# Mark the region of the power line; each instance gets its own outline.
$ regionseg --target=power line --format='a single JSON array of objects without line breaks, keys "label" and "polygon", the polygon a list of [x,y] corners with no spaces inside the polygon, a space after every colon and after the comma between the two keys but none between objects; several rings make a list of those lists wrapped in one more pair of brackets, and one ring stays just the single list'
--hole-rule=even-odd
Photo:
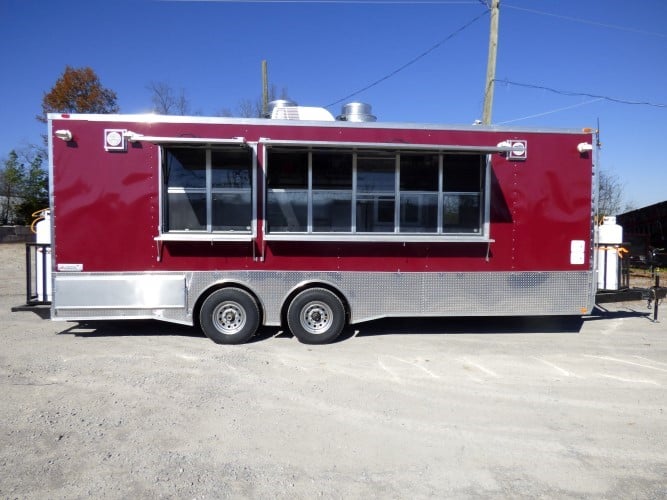
[{"label": "power line", "polygon": [[660,37],[667,38],[667,34],[643,30],[617,25],[598,22],[570,16],[566,16],[538,10],[515,6],[503,3],[503,7],[506,8],[522,11],[540,15],[553,17],[570,21],[586,24],[629,32]]},{"label": "power line", "polygon": [[496,79],[496,83],[503,83],[507,85],[543,90],[562,95],[571,96],[578,96],[587,97],[604,100],[616,103],[632,105],[642,105],[660,108],[667,108],[667,104],[657,103],[646,101],[630,100],[595,94],[584,92],[571,91],[561,90],[539,85],[523,83],[507,80],[508,79],[500,80]]},{"label": "power line", "polygon": [[469,5],[477,3],[473,0],[374,0],[282,0],[160,0],[162,1],[185,2],[201,2],[224,3],[264,4],[348,4],[371,5],[375,4],[380,5],[394,4],[399,5],[428,4],[453,5]]},{"label": "power line", "polygon": [[331,107],[359,94],[387,80],[423,58],[460,33],[486,15],[489,11],[485,11],[469,21],[443,39],[438,42],[422,53],[401,66],[375,81],[358,90],[343,97],[325,106],[327,108]]},{"label": "power line", "polygon": [[516,122],[528,119],[544,116],[566,110],[571,109],[598,102],[603,99],[597,98],[583,102],[572,105],[551,110],[518,118],[495,123],[497,125],[502,125]]}]

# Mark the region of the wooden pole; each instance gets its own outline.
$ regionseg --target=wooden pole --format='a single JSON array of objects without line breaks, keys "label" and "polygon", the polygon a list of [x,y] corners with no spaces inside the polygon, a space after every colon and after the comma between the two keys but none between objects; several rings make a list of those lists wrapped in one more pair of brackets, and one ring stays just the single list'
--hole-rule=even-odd
[{"label": "wooden pole", "polygon": [[496,59],[498,39],[499,6],[500,0],[492,0],[490,18],[490,27],[489,44],[487,68],[484,104],[482,122],[485,125],[489,125],[491,121],[494,92],[495,73],[496,65]]},{"label": "wooden pole", "polygon": [[266,60],[262,60],[262,117],[266,117],[268,113],[268,66]]}]

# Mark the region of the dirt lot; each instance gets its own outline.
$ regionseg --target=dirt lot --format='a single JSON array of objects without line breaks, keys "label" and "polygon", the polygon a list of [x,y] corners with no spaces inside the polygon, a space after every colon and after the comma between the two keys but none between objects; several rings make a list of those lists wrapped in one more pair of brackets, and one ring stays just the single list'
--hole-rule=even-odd
[{"label": "dirt lot", "polygon": [[357,326],[340,343],[309,347],[275,329],[264,329],[258,341],[242,346],[219,346],[189,328],[154,322],[55,323],[30,312],[12,313],[9,308],[24,301],[23,245],[0,245],[0,381],[3,401],[0,410],[0,498],[426,498],[537,498],[667,498],[667,321],[651,323],[645,303],[624,304],[579,321],[556,319],[423,319],[383,320]]}]

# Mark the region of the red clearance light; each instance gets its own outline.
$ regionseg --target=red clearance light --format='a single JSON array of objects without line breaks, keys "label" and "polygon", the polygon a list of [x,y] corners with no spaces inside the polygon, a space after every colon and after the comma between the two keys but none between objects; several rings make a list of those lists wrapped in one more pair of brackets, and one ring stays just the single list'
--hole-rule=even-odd
[{"label": "red clearance light", "polygon": [[70,114],[61,114],[61,118],[67,119],[70,118]]}]

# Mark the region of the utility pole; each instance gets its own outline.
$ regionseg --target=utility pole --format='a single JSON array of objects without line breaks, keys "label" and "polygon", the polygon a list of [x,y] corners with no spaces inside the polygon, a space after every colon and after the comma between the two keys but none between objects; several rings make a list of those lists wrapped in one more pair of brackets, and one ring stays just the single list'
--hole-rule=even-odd
[{"label": "utility pole", "polygon": [[268,98],[269,100],[268,91],[268,66],[266,60],[262,60],[262,117],[266,117],[268,113]]},{"label": "utility pole", "polygon": [[485,93],[482,123],[484,125],[490,125],[491,120],[494,92],[495,74],[498,39],[499,8],[500,0],[491,0],[489,47],[488,53],[487,72],[486,76]]}]

